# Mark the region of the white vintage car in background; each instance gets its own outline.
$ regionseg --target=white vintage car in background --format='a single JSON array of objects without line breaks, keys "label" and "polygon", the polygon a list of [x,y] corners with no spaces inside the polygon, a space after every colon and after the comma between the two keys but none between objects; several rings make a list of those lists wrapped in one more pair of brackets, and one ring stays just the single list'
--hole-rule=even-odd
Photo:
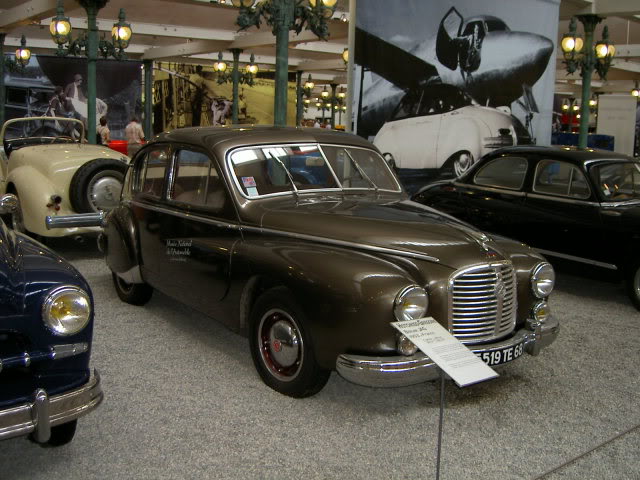
[{"label": "white vintage car in background", "polygon": [[517,144],[516,126],[511,115],[503,110],[476,105],[469,96],[456,86],[444,84],[433,84],[407,92],[389,119],[377,133],[374,143],[389,162],[393,164],[402,178],[403,171],[438,170],[445,176],[458,176],[463,173],[479,158],[493,149]]},{"label": "white vintage car in background", "polygon": [[97,227],[73,227],[47,231],[44,218],[49,216],[96,212],[110,209],[118,204],[124,177],[129,161],[128,157],[105,146],[87,144],[80,140],[84,138],[84,124],[76,119],[46,116],[13,119],[5,122],[0,133],[0,194],[13,193],[19,198],[19,207],[4,222],[15,230],[42,236],[59,236],[76,235],[98,231]]}]

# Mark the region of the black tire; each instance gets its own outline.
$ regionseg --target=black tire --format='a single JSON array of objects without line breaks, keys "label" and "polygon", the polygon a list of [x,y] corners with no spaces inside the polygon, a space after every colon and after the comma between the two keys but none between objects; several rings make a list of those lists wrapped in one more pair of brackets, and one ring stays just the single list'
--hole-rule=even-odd
[{"label": "black tire", "polygon": [[153,292],[153,288],[149,285],[145,283],[128,283],[121,279],[116,273],[112,273],[112,276],[115,289],[119,298],[123,301],[130,304],[140,306],[146,304],[151,299]]},{"label": "black tire", "polygon": [[636,309],[640,310],[640,264],[635,264],[635,267],[630,268],[626,271],[625,280],[625,284],[628,296]]},{"label": "black tire", "polygon": [[331,372],[319,366],[315,358],[312,342],[307,329],[308,323],[307,318],[288,290],[282,287],[267,290],[258,298],[251,311],[249,322],[249,341],[252,358],[257,371],[266,385],[280,393],[297,398],[307,397],[315,394],[321,390],[327,382]]},{"label": "black tire", "polygon": [[118,204],[127,167],[125,163],[110,159],[96,159],[82,165],[76,172],[71,180],[69,189],[71,205],[77,213],[94,213],[102,210],[107,211],[112,209]]},{"label": "black tire", "polygon": [[41,445],[44,447],[57,447],[65,445],[69,443],[73,440],[76,430],[78,421],[77,419],[51,428],[51,435],[48,441]]}]

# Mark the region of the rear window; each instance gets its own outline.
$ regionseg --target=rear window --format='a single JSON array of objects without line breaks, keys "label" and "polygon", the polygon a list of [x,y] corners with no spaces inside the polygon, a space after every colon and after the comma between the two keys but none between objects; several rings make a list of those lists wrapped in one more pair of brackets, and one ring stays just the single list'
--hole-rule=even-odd
[{"label": "rear window", "polygon": [[474,183],[478,185],[515,190],[521,190],[526,175],[527,167],[527,159],[520,157],[508,156],[504,156],[493,160],[479,170],[475,176]]}]

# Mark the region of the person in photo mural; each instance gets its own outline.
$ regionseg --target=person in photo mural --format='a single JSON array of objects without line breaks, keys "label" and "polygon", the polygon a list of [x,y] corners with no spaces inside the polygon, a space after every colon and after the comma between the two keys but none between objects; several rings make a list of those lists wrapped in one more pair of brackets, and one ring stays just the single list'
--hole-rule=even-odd
[{"label": "person in photo mural", "polygon": [[108,145],[110,141],[110,130],[107,125],[107,120],[104,116],[100,118],[99,126],[97,128],[97,136],[100,144],[104,145]]},{"label": "person in photo mural", "polygon": [[125,131],[125,136],[128,144],[127,149],[127,154],[130,158],[140,149],[143,144],[145,140],[144,132],[136,116],[132,116],[130,123],[126,126]]}]

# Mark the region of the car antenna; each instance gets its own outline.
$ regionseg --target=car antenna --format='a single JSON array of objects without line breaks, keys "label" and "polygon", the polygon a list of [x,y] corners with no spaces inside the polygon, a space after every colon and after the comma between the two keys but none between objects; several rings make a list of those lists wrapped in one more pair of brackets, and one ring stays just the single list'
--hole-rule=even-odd
[{"label": "car antenna", "polygon": [[273,152],[268,151],[269,156],[277,162],[278,162],[281,167],[283,168],[286,173],[289,180],[293,188],[293,192],[296,197],[296,202],[300,201],[299,200],[299,195],[298,190],[289,171],[281,160],[272,153]]}]

